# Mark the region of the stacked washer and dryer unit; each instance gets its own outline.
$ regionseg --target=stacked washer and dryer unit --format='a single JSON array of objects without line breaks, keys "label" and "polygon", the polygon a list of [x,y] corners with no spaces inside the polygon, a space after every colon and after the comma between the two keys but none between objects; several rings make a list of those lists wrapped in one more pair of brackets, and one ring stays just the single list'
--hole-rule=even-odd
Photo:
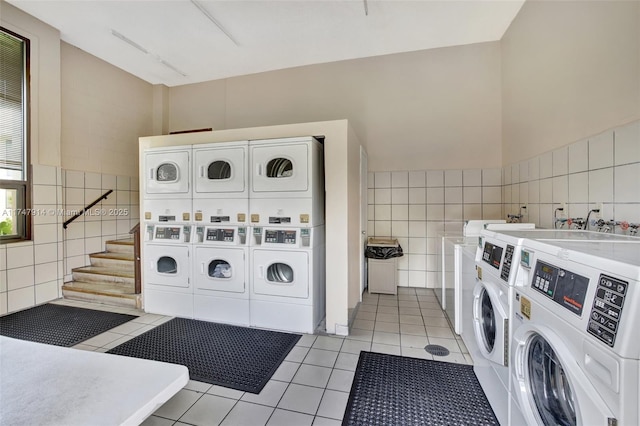
[{"label": "stacked washer and dryer unit", "polygon": [[[472,310],[473,339],[465,341],[474,360],[474,370],[501,424],[517,425],[526,424],[575,424],[575,418],[573,423],[554,422],[543,419],[524,416],[519,404],[513,381],[514,368],[513,349],[514,323],[517,307],[514,301],[520,288],[527,287],[529,278],[521,264],[526,255],[522,259],[523,247],[530,241],[538,241],[534,244],[554,244],[568,240],[585,247],[593,247],[600,241],[608,241],[612,244],[640,242],[637,238],[583,231],[556,231],[552,230],[506,231],[498,232],[484,231],[476,258],[477,274]],[[539,392],[557,391],[561,389],[535,389]],[[555,405],[551,410],[563,409],[560,405]],[[527,400],[531,397],[533,390],[528,390]],[[577,424],[590,424],[590,421],[582,421]],[[541,371],[546,378],[547,372]],[[560,376],[554,378],[559,380]]]},{"label": "stacked washer and dryer unit", "polygon": [[[226,323],[301,332],[313,333],[325,314],[324,251],[324,174],[322,145],[312,137],[228,142],[145,150],[144,208],[145,212],[144,285],[145,311]],[[181,252],[175,269],[159,266],[174,256],[169,252],[180,246]],[[155,231],[164,227],[164,222],[170,222],[170,231]],[[159,196],[154,193],[154,185],[163,188]],[[164,287],[156,289],[160,281]]]}]

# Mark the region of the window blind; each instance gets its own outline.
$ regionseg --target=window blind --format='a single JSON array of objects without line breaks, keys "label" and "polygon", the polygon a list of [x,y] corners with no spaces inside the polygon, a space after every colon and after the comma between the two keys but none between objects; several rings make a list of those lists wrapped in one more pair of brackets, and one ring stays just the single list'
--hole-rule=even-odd
[{"label": "window blind", "polygon": [[4,169],[4,179],[24,180],[24,159],[25,155],[24,144],[24,133],[25,125],[24,121],[25,83],[25,42],[0,29],[0,170]]}]

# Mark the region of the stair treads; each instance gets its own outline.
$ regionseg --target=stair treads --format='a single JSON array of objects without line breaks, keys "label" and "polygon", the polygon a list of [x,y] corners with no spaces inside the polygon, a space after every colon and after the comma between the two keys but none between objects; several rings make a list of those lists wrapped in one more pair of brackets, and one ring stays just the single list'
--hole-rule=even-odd
[{"label": "stair treads", "polygon": [[9,337],[35,342],[67,347],[75,345],[133,319],[137,316],[49,303],[0,317],[0,334]]},{"label": "stair treads", "polygon": [[112,349],[108,353],[173,363],[187,366],[192,380],[199,381],[257,394],[261,391],[281,363],[300,338],[300,335],[180,318],[175,318]]},{"label": "stair treads", "polygon": [[475,375],[472,366],[369,352],[361,352],[356,370],[343,420],[343,426],[400,425],[499,425],[491,407]]}]

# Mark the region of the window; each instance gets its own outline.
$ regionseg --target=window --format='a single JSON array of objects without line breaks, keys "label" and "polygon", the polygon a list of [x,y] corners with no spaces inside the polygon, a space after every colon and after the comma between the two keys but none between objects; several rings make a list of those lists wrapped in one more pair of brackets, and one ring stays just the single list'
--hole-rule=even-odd
[{"label": "window", "polygon": [[28,184],[28,124],[29,40],[22,37],[0,26],[0,243],[30,238],[30,188]]}]

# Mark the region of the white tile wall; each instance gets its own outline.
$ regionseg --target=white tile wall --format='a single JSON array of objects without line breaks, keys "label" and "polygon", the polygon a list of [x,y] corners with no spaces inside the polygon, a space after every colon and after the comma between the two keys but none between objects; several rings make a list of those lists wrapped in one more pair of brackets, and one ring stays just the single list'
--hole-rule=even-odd
[{"label": "white tile wall", "polygon": [[129,177],[76,171],[64,170],[62,174],[65,182],[64,191],[64,208],[69,211],[79,211],[109,190],[114,190],[107,198],[91,208],[89,212],[72,222],[63,233],[65,251],[64,258],[64,281],[70,280],[73,268],[87,265],[89,261],[88,255],[105,250],[104,243],[109,240],[129,237],[128,231],[139,222],[139,192],[138,179]]},{"label": "white tile wall", "polygon": [[[529,160],[528,194],[522,192],[522,183],[516,191],[514,183],[507,180],[507,170],[512,170],[512,166],[505,167],[505,178],[503,190],[505,205],[505,214],[516,214],[521,203],[528,203],[529,218],[525,218],[541,227],[550,228],[554,226],[553,212],[562,203],[567,203],[567,217],[586,217],[589,211],[598,203],[603,203],[602,219],[636,223],[640,222],[640,120],[593,136]],[[616,233],[629,233],[618,228]],[[538,173],[533,167],[538,164]]]},{"label": "white tile wall", "polygon": [[461,233],[463,225],[463,220],[489,218],[494,219],[502,217],[502,169],[470,169],[468,170],[439,170],[376,172],[369,173],[369,219],[368,228],[370,236],[398,238],[405,254],[398,262],[398,284],[402,286],[423,287],[435,287],[438,274],[438,241],[443,232]]}]

